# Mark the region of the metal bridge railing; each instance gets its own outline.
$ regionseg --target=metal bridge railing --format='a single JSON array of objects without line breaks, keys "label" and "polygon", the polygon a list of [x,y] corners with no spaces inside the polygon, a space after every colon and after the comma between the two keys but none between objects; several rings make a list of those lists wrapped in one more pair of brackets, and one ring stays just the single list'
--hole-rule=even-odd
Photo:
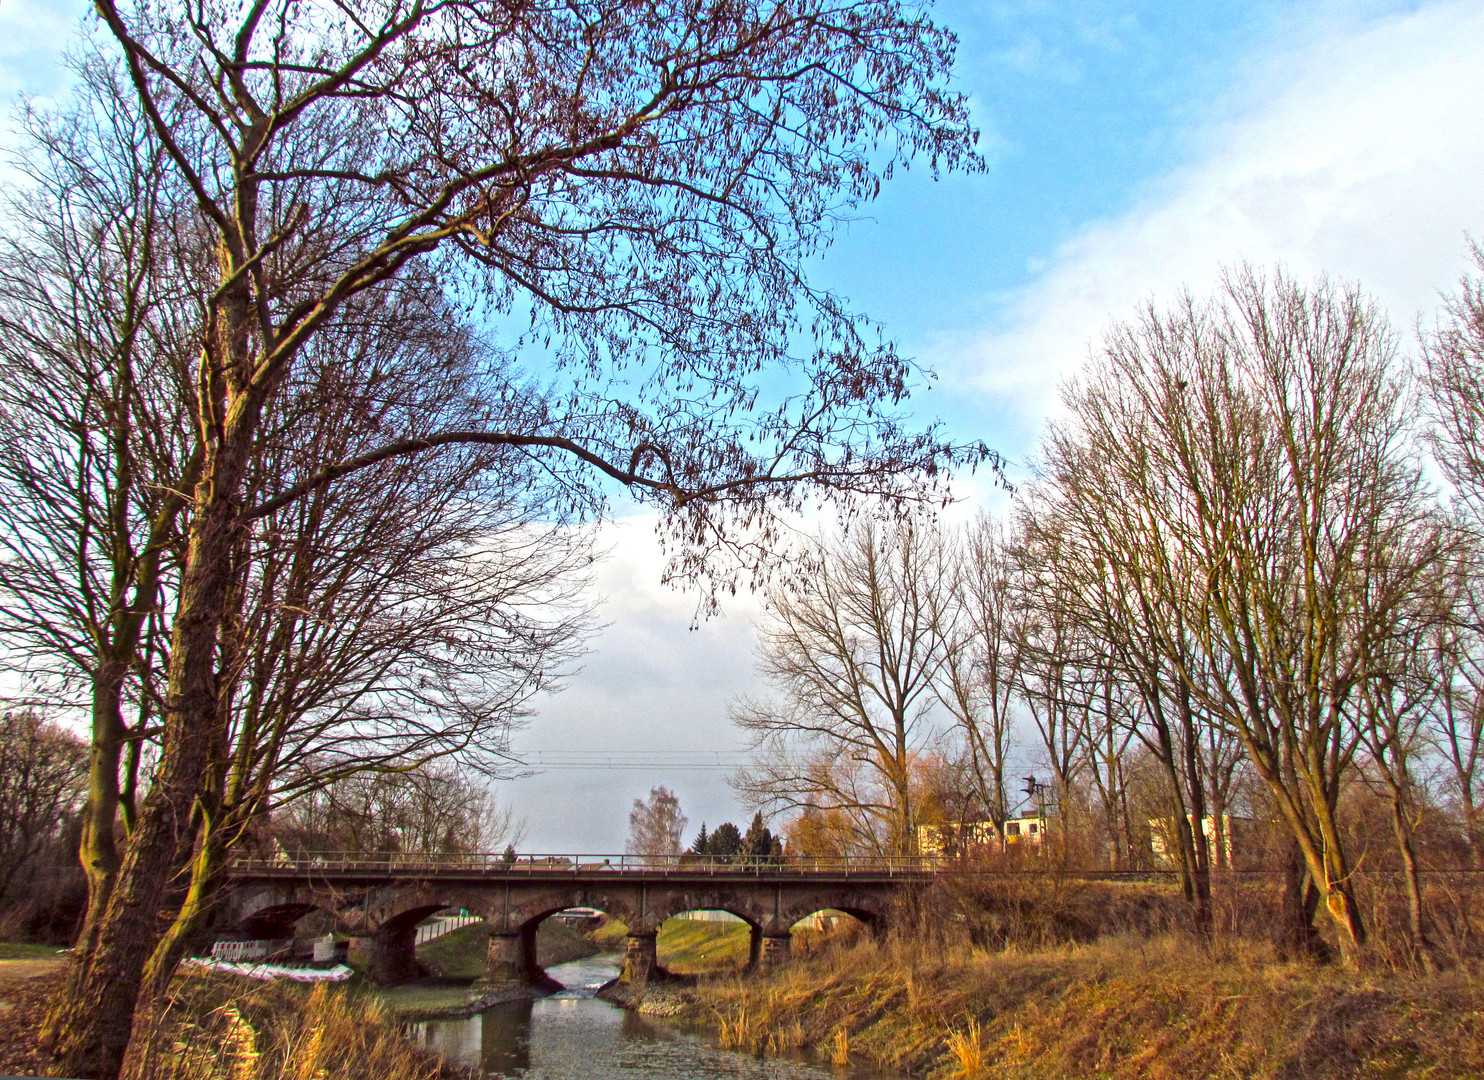
[{"label": "metal bridge railing", "polygon": [[[1007,866],[990,860],[945,855],[816,857],[808,856],[725,857],[685,855],[599,854],[521,854],[513,857],[504,853],[435,854],[411,852],[320,852],[262,858],[237,857],[228,873],[239,875],[283,875],[360,874],[378,877],[441,873],[540,878],[600,874],[691,877],[698,875],[739,878],[785,875],[831,877],[921,877],[934,873],[1013,878],[1040,877],[1136,881],[1169,881],[1179,876],[1175,867],[1112,870],[1078,869],[1048,863]],[[1422,871],[1425,877],[1474,883],[1484,880],[1484,871],[1468,869]],[[1274,867],[1218,871],[1222,876],[1261,877],[1276,873]],[[1372,875],[1391,876],[1401,871],[1371,870]]]},{"label": "metal bridge railing", "polygon": [[795,856],[729,857],[685,855],[604,854],[525,854],[512,856],[504,853],[436,854],[406,852],[361,853],[327,852],[259,859],[238,857],[231,868],[236,873],[273,873],[277,872],[406,874],[423,871],[546,876],[613,872],[676,875],[755,876],[798,874],[829,876],[914,876],[950,868],[956,860],[935,856],[851,856],[833,857]]}]

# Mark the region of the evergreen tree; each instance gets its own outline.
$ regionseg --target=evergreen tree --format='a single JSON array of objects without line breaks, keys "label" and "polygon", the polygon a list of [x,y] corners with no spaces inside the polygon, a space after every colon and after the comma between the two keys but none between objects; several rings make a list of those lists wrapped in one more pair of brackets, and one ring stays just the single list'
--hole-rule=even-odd
[{"label": "evergreen tree", "polygon": [[707,855],[710,841],[710,837],[707,831],[706,824],[702,822],[700,829],[691,847],[691,852],[697,855]]},{"label": "evergreen tree", "polygon": [[743,852],[743,838],[739,829],[733,823],[725,822],[712,832],[706,853],[724,864]]},{"label": "evergreen tree", "polygon": [[772,854],[773,837],[759,811],[755,816],[743,841],[743,853],[749,860],[762,861]]}]

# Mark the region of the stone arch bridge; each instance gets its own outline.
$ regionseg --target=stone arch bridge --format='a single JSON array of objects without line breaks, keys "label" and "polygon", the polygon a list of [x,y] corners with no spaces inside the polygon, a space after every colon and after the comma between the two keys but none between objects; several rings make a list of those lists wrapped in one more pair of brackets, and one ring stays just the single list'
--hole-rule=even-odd
[{"label": "stone arch bridge", "polygon": [[840,910],[879,930],[888,919],[899,894],[931,878],[937,860],[914,857],[836,859],[778,857],[748,864],[668,856],[413,856],[399,854],[384,856],[322,857],[300,860],[238,861],[228,875],[227,929],[255,938],[291,938],[296,922],[315,911],[325,914],[338,932],[351,936],[354,951],[377,980],[391,984],[421,975],[414,945],[417,925],[445,908],[464,909],[486,921],[491,931],[484,982],[546,982],[536,959],[536,932],[543,920],[570,908],[594,908],[621,920],[628,928],[622,979],[633,981],[661,974],[654,947],[658,929],[669,918],[691,911],[722,910],[742,919],[751,929],[751,964],[770,967],[788,956],[793,925],[822,909]]}]

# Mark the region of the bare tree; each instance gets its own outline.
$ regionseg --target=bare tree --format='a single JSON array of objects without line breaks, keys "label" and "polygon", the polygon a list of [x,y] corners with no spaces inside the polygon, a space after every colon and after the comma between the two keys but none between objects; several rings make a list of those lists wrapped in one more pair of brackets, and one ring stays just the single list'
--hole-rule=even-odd
[{"label": "bare tree", "polygon": [[[1043,474],[1022,505],[1022,526],[1030,549],[1048,553],[1050,574],[1063,585],[1053,596],[1062,609],[1061,619],[1081,628],[1100,652],[1104,702],[1099,723],[1083,725],[1096,772],[1118,777],[1100,785],[1100,791],[1123,790],[1123,749],[1116,729],[1137,737],[1159,766],[1167,795],[1167,836],[1174,840],[1183,890],[1192,907],[1198,933],[1209,935],[1212,929],[1210,859],[1202,825],[1206,810],[1199,716],[1185,679],[1199,677],[1198,648],[1182,624],[1182,609],[1169,601],[1160,567],[1168,555],[1144,530],[1149,495],[1144,474],[1085,445],[1077,428],[1055,427],[1046,440]],[[1124,689],[1115,693],[1136,698],[1117,717],[1113,708],[1115,678]]]},{"label": "bare tree", "polygon": [[79,810],[84,795],[86,748],[75,736],[28,709],[6,708],[0,715],[0,904],[13,899],[14,886],[33,870],[36,858],[57,841],[65,821]]},{"label": "bare tree", "polygon": [[648,799],[635,799],[629,817],[629,830],[626,851],[644,857],[651,865],[666,866],[678,859],[684,847],[683,834],[689,819],[681,812],[678,797],[664,785],[651,789]]},{"label": "bare tree", "polygon": [[112,107],[127,100],[117,72],[95,58],[78,68],[80,104],[73,115],[29,114],[32,153],[19,162],[25,182],[6,202],[8,228],[0,243],[0,519],[0,634],[29,677],[32,693],[53,708],[86,708],[91,728],[88,797],[81,837],[81,861],[89,882],[89,919],[79,943],[85,952],[119,866],[115,827],[131,833],[137,817],[140,761],[150,732],[159,726],[158,697],[145,692],[142,676],[163,663],[169,631],[163,610],[180,555],[181,519],[199,462],[189,444],[191,385],[189,336],[196,314],[181,281],[188,270],[176,258],[182,225],[178,189],[138,110]]},{"label": "bare tree", "polygon": [[779,697],[772,701],[741,700],[732,708],[733,721],[753,738],[756,761],[732,780],[748,806],[768,810],[842,811],[854,818],[860,839],[878,851],[908,854],[915,850],[917,818],[913,800],[912,762],[931,732],[926,715],[935,701],[934,687],[944,661],[941,628],[949,556],[939,530],[909,522],[883,525],[867,518],[853,525],[837,542],[819,538],[808,572],[769,595],[767,618],[760,631],[757,670],[775,686]]},{"label": "bare tree", "polygon": [[1484,864],[1484,831],[1480,819],[1479,765],[1484,748],[1484,561],[1480,557],[1484,532],[1484,388],[1484,248],[1475,243],[1472,250],[1475,272],[1464,276],[1456,293],[1446,299],[1438,323],[1424,341],[1422,370],[1432,422],[1430,433],[1433,452],[1453,490],[1455,519],[1470,540],[1455,568],[1454,579],[1447,593],[1455,607],[1440,622],[1433,642],[1439,664],[1440,691],[1431,720],[1432,740],[1447,761],[1476,865]]},{"label": "bare tree", "polygon": [[[930,433],[905,433],[888,411],[912,378],[908,364],[863,345],[857,322],[833,297],[807,287],[800,269],[841,213],[874,193],[879,169],[921,150],[947,166],[971,160],[964,103],[940,88],[952,41],[918,15],[877,0],[838,12],[824,4],[679,6],[657,1],[623,9],[379,3],[348,17],[334,5],[256,3],[242,11],[103,3],[98,8],[163,156],[190,193],[212,242],[215,279],[201,289],[192,437],[200,456],[171,632],[160,759],[94,942],[50,1027],[63,1070],[112,1077],[123,1063],[137,980],[211,748],[221,742],[216,666],[242,529],[318,487],[378,463],[456,443],[486,444],[568,474],[575,502],[596,505],[595,475],[606,475],[669,510],[677,575],[703,575],[716,547],[746,548],[731,524],[761,525],[780,492],[912,492],[902,476],[965,456]],[[390,280],[421,259],[436,261],[499,311],[533,319],[532,350],[551,341],[559,375],[548,406],[507,427],[399,435],[352,459],[335,461],[247,506],[242,495],[277,395],[304,351],[356,295]],[[788,356],[788,342],[802,325],[815,329],[820,350],[796,361],[803,388],[779,409],[754,413],[758,371]]]},{"label": "bare tree", "polygon": [[[1151,311],[1109,337],[1101,365],[1086,385],[1071,389],[1073,441],[1140,480],[1136,519],[1160,597],[1177,612],[1204,659],[1201,671],[1181,674],[1200,707],[1234,729],[1278,808],[1351,963],[1365,942],[1365,928],[1354,898],[1350,863],[1336,817],[1340,786],[1360,738],[1354,711],[1369,648],[1407,592],[1372,589],[1370,577],[1427,513],[1427,493],[1408,447],[1404,389],[1395,368],[1395,340],[1381,315],[1359,293],[1246,272],[1229,276],[1221,302],[1203,307],[1188,299],[1166,317]],[[1413,563],[1390,571],[1403,581],[1423,570]]]},{"label": "bare tree", "polygon": [[1014,711],[1021,673],[1020,622],[1022,614],[1016,581],[1017,567],[1003,523],[982,516],[968,528],[957,553],[954,576],[940,587],[951,587],[951,598],[940,621],[944,660],[937,686],[938,699],[954,719],[966,750],[967,771],[979,803],[998,831],[1002,830],[1010,805],[1006,774],[1014,737]]},{"label": "bare tree", "polygon": [[270,823],[252,838],[260,846],[277,846],[295,856],[334,852],[488,853],[519,843],[524,829],[508,807],[499,806],[486,780],[446,760],[405,771],[361,771],[312,789],[272,813]]},{"label": "bare tree", "polygon": [[[192,469],[185,439],[191,396],[178,327],[190,320],[182,278],[200,255],[196,236],[172,233],[166,185],[142,166],[124,100],[105,65],[82,69],[89,105],[116,120],[108,144],[83,124],[61,125],[35,116],[34,183],[14,209],[31,230],[13,236],[0,261],[0,316],[9,332],[0,348],[0,508],[0,629],[45,701],[92,701],[93,741],[81,850],[90,885],[90,917],[102,912],[117,865],[116,817],[132,832],[142,759],[160,735],[169,622],[185,538],[178,523],[180,477]],[[431,458],[392,460],[267,514],[234,554],[235,583],[218,672],[221,725],[198,796],[185,902],[150,965],[152,983],[163,983],[211,905],[231,842],[274,802],[359,769],[406,768],[448,753],[487,770],[499,768],[512,722],[571,655],[585,612],[572,598],[590,558],[580,530],[564,528],[536,464],[490,471],[493,449],[473,446]],[[476,426],[492,413],[479,394],[502,382],[498,407],[513,413],[536,405],[506,374],[507,363],[467,330],[426,274],[408,273],[395,288],[364,293],[305,350],[294,376],[279,389],[275,426],[264,432],[246,487],[257,492],[319,468],[325,455],[349,456],[393,430]],[[90,918],[78,943],[85,955],[96,923]]]}]

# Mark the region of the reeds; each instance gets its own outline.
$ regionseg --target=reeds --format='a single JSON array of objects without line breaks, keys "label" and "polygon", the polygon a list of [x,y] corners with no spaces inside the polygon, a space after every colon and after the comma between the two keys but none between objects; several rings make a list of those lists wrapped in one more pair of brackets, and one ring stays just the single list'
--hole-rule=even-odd
[{"label": "reeds", "polygon": [[844,1026],[836,1029],[830,1043],[830,1058],[833,1065],[842,1066],[849,1064],[849,1032]]},{"label": "reeds", "polygon": [[410,1041],[379,1002],[346,987],[315,986],[311,991],[299,986],[251,984],[227,976],[193,975],[177,979],[169,1008],[149,1019],[143,1042],[136,1045],[138,1063],[133,1074],[144,1080],[385,1080],[435,1080],[444,1070],[440,1057]]},{"label": "reeds", "polygon": [[957,1069],[951,1074],[957,1080],[975,1080],[983,1074],[986,1063],[981,1029],[976,1018],[970,1015],[963,1030],[951,1030],[946,1039],[947,1049]]},{"label": "reeds", "polygon": [[719,1045],[724,1049],[751,1049],[753,1026],[750,1022],[748,1012],[743,1008],[729,1015],[724,1015],[719,1018]]}]

